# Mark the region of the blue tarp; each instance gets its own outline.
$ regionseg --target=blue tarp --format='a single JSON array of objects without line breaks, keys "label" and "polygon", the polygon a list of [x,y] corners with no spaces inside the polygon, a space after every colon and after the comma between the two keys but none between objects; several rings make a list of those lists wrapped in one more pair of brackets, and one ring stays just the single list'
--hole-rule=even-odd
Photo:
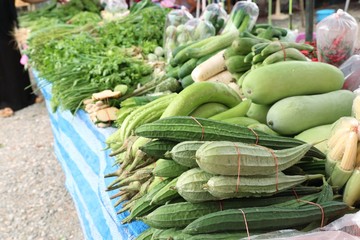
[{"label": "blue tarp", "polygon": [[74,115],[67,111],[60,111],[52,112],[50,105],[51,93],[51,84],[44,84],[44,82],[38,78],[36,72],[34,72],[35,80],[42,86],[41,90],[44,96],[50,119],[54,138],[54,148],[56,156],[61,165],[66,177],[65,185],[71,195],[75,205],[84,235],[85,239],[104,239],[120,240],[133,239],[143,231],[148,228],[144,223],[137,221],[123,225],[119,222],[130,214],[127,212],[117,215],[116,212],[122,207],[113,208],[116,199],[111,201],[109,196],[117,192],[105,192],[106,187],[113,179],[105,179],[104,175],[115,171],[118,167],[112,167],[114,159],[109,156],[109,151],[105,150],[106,146],[105,141],[108,136],[116,130],[115,128],[108,128],[104,129],[98,128],[93,124],[89,118],[88,114],[81,110]]}]

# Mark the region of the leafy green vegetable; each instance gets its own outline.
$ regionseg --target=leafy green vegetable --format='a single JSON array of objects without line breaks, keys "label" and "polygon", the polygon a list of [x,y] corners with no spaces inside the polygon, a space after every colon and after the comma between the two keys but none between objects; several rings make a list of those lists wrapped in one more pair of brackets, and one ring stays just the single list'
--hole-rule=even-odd
[{"label": "leafy green vegetable", "polygon": [[34,21],[42,17],[51,18],[55,18],[61,21],[61,22],[65,22],[78,13],[82,11],[88,11],[92,12],[99,13],[101,8],[99,0],[72,0],[65,4],[57,4],[57,0],[51,0],[46,7],[42,8],[38,10],[27,13],[19,17],[20,22],[27,22]]},{"label": "leafy green vegetable", "polygon": [[[128,91],[120,100],[154,90],[159,80],[153,80],[153,69],[145,60],[145,56],[154,50],[157,46],[162,45],[162,38],[165,22],[166,10],[150,2],[146,2],[133,9],[126,18],[116,21],[98,25],[97,14],[81,12],[67,19],[73,24],[67,24],[56,21],[46,27],[44,18],[38,20],[45,27],[32,29],[29,40],[29,47],[26,51],[30,59],[30,64],[39,72],[39,76],[52,84],[52,100],[51,104],[53,109],[69,110],[74,113],[78,110],[84,99],[90,98],[92,94],[107,89],[111,89],[120,84],[128,86]],[[111,101],[110,104],[120,104],[120,101]],[[36,26],[34,23],[28,26]]]}]

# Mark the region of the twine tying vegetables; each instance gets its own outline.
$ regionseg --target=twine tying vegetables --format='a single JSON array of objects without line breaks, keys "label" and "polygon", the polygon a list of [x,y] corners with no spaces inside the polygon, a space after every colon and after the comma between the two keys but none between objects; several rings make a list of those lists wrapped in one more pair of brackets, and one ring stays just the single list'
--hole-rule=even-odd
[{"label": "twine tying vegetables", "polygon": [[201,135],[200,141],[203,141],[205,136],[205,128],[204,127],[195,117],[191,116],[191,120],[192,119],[201,127],[202,131],[202,137]]},{"label": "twine tying vegetables", "polygon": [[285,48],[281,42],[280,39],[278,42],[282,49],[284,57],[284,61],[286,61],[287,54],[286,53]]},{"label": "twine tying vegetables", "polygon": [[[278,159],[276,155],[273,150],[269,148],[263,147],[265,149],[270,152],[270,153],[273,157],[275,162],[275,167],[276,171],[275,169],[276,179],[276,183],[275,188],[277,193],[279,191],[278,186],[278,182],[279,182],[278,178],[279,170]],[[261,147],[263,146],[257,145]]]},{"label": "twine tying vegetables", "polygon": [[258,145],[259,141],[259,137],[257,133],[251,128],[247,128],[255,135],[256,139],[255,140],[255,145]]},{"label": "twine tying vegetables", "polygon": [[245,212],[241,209],[238,210],[241,211],[243,215],[245,226],[248,237],[248,239],[252,239],[250,237],[248,225],[246,218]]},{"label": "twine tying vegetables", "polygon": [[294,188],[293,190],[294,194],[298,202],[303,202],[319,207],[321,211],[321,222],[320,227],[323,227],[324,226],[324,222],[325,216],[324,210],[322,206],[320,204],[305,200],[299,198]]},{"label": "twine tying vegetables", "polygon": [[240,179],[241,163],[241,155],[239,147],[238,147],[235,142],[234,145],[237,153],[238,161],[238,168],[237,181],[236,192],[238,192],[238,190],[240,183]]}]

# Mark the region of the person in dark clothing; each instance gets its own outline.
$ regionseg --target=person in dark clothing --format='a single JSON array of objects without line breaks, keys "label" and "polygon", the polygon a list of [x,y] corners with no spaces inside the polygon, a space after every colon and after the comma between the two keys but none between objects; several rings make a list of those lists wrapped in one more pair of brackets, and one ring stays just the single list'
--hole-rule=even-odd
[{"label": "person in dark clothing", "polygon": [[[33,94],[31,89],[29,86],[31,85],[28,73],[20,63],[21,54],[20,53],[16,46],[16,41],[11,33],[17,25],[17,14],[15,4],[15,0],[0,0],[0,117],[7,117],[13,115],[13,112],[28,106],[34,103],[36,99],[36,95]],[[39,3],[47,0],[21,0],[28,3]]]}]

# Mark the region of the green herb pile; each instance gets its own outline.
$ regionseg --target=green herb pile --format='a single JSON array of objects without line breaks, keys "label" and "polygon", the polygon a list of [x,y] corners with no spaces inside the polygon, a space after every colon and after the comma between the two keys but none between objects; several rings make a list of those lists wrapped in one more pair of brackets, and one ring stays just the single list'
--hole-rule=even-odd
[{"label": "green herb pile", "polygon": [[133,12],[127,17],[118,21],[109,22],[99,29],[99,35],[104,43],[107,45],[113,45],[125,47],[138,46],[142,46],[142,51],[146,54],[153,52],[156,46],[162,45],[165,18],[168,10],[162,8],[155,5],[152,5]]},{"label": "green herb pile", "polygon": [[62,22],[66,22],[67,21],[80,12],[87,11],[95,13],[99,13],[101,8],[99,0],[72,0],[65,4],[57,4],[57,0],[51,0],[49,4],[45,7],[38,10],[27,13],[19,17],[20,22],[25,23],[23,22],[28,22],[35,21],[40,18],[55,18]]},{"label": "green herb pile", "polygon": [[84,14],[72,18],[85,24],[83,25],[66,24],[57,22],[52,25],[31,32],[29,39],[29,47],[26,51],[29,57],[31,66],[38,71],[40,77],[47,80],[40,84],[52,83],[52,105],[53,109],[69,110],[74,113],[78,110],[84,99],[90,98],[92,94],[107,89],[114,89],[117,84],[126,84],[129,88],[128,93],[133,92],[139,85],[143,85],[152,80],[153,68],[144,60],[144,56],[154,50],[156,46],[162,45],[162,36],[165,20],[166,10],[153,4],[143,5],[131,11],[130,15],[121,20],[100,25],[92,15]]}]

